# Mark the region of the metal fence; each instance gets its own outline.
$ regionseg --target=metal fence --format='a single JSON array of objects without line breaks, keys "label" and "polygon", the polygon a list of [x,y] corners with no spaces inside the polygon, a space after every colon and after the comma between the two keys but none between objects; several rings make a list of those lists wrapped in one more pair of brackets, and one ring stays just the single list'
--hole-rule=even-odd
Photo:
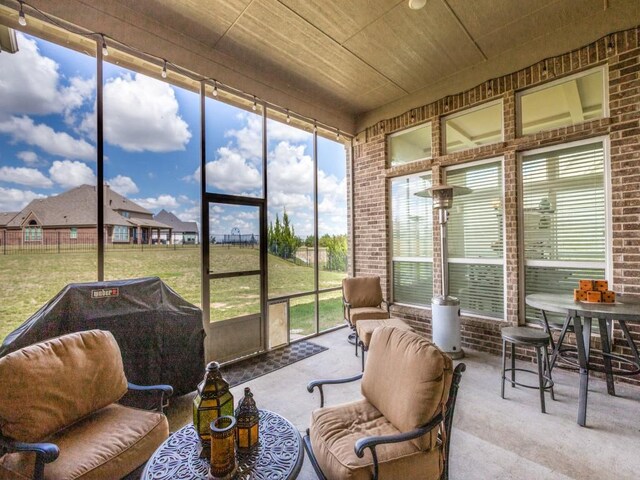
[{"label": "metal fence", "polygon": [[[97,233],[91,232],[82,232],[70,233],[69,230],[63,231],[44,231],[31,232],[15,231],[0,231],[0,255],[43,253],[60,253],[91,252],[97,250]],[[142,238],[139,244],[131,237],[128,241],[113,242],[109,239],[105,244],[105,251],[160,249],[196,248],[198,244],[190,243],[170,243],[163,239],[151,238]],[[105,235],[105,239],[109,237]]]},{"label": "metal fence", "polygon": [[258,247],[260,240],[260,236],[256,234],[210,234],[210,243],[217,245],[239,246],[243,246]]}]

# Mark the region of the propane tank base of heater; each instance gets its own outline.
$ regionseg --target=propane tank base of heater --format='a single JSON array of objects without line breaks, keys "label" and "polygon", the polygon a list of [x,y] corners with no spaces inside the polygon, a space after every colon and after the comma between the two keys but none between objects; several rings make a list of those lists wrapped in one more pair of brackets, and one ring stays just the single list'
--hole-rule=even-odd
[{"label": "propane tank base of heater", "polygon": [[458,298],[450,296],[435,296],[432,300],[432,327],[433,343],[455,360],[464,358],[464,352],[461,346],[460,319],[460,302]]}]

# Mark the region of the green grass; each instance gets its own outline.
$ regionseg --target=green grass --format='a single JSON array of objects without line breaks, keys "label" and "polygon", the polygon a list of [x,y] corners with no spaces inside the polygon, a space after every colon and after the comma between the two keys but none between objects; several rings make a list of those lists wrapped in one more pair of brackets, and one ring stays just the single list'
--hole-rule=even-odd
[{"label": "green grass", "polygon": [[[97,275],[97,257],[95,252],[44,253],[0,255],[0,341],[69,283],[96,281]],[[105,280],[158,276],[191,303],[200,306],[200,252],[198,247],[182,247],[174,250],[165,246],[152,246],[141,249],[125,249],[105,252]],[[224,279],[213,282],[211,295],[213,319],[228,318],[244,313],[257,311],[259,301],[257,276]],[[269,297],[313,290],[313,269],[303,266],[297,266],[292,263],[269,255]],[[211,252],[211,272],[259,269],[257,249],[214,246]],[[304,332],[313,327],[313,304],[308,301],[314,297],[310,296],[292,302],[292,309],[301,307],[300,313],[291,314],[292,330]],[[322,324],[340,324],[342,315],[335,305],[335,298],[340,298],[340,291],[322,295],[320,311]],[[321,288],[339,287],[344,273],[322,271]]]},{"label": "green grass", "polygon": [[[291,333],[294,335],[304,336],[309,335],[315,332],[315,306],[313,296],[306,296],[290,300],[290,317]],[[344,324],[343,317],[341,291],[320,294],[319,302],[319,309],[320,331],[336,326]]]}]

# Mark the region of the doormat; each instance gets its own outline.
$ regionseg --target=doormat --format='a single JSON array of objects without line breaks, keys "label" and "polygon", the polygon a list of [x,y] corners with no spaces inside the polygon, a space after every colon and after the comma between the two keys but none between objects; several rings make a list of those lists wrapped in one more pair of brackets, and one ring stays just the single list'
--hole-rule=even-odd
[{"label": "doormat", "polygon": [[282,347],[221,368],[222,375],[232,387],[259,377],[329,349],[309,341],[299,341],[288,346]]}]

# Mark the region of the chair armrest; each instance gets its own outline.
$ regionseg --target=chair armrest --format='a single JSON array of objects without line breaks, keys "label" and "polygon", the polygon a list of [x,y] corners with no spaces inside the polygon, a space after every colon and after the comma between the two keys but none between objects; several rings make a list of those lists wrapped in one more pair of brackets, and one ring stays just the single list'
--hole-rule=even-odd
[{"label": "chair armrest", "polygon": [[128,388],[130,392],[152,393],[159,396],[159,403],[158,407],[152,408],[163,414],[164,409],[169,405],[168,399],[173,393],[173,388],[168,385],[159,385],[143,386],[135,384],[128,382]]},{"label": "chair armrest", "polygon": [[389,309],[391,304],[387,301],[386,300],[382,300],[381,305],[384,306],[384,307],[389,314],[390,312],[390,310]]},{"label": "chair armrest", "polygon": [[50,463],[56,460],[59,455],[59,449],[55,444],[49,443],[33,443],[19,442],[0,435],[0,456],[6,453],[25,452],[33,452],[36,454],[35,465],[33,476],[33,480],[40,480],[44,478],[44,467],[46,463]]},{"label": "chair armrest", "polygon": [[343,303],[343,316],[348,325],[353,328],[353,326],[350,318],[350,314],[351,304],[347,302],[343,295],[342,299]]},{"label": "chair armrest", "polygon": [[378,445],[404,442],[418,438],[428,433],[435,428],[442,424],[443,418],[441,413],[431,419],[428,423],[409,432],[392,435],[364,437],[356,441],[354,448],[355,453],[359,458],[363,458],[366,448],[370,449],[373,458],[374,468],[374,473],[373,480],[378,480],[378,461],[375,448]]},{"label": "chair armrest", "polygon": [[311,381],[307,386],[308,393],[312,393],[315,387],[319,388],[321,400],[320,407],[324,407],[324,400],[323,385],[332,384],[341,384],[348,383],[362,379],[363,374],[361,373],[352,377],[337,379],[323,379]]}]

